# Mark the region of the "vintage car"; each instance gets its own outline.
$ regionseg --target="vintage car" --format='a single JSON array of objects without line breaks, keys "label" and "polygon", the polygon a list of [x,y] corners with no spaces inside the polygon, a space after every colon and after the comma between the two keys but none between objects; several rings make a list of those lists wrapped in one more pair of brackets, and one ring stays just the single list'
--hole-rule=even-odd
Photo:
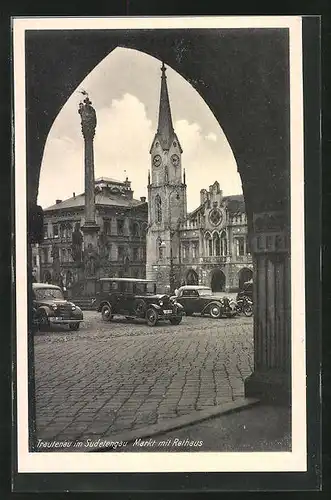
[{"label": "vintage car", "polygon": [[181,322],[183,313],[183,307],[174,299],[165,294],[156,294],[156,283],[149,280],[133,278],[101,278],[99,281],[99,290],[94,301],[94,308],[101,313],[103,321],[110,321],[114,315],[119,315],[124,316],[128,319],[144,319],[149,326],[155,326],[159,321],[168,320],[172,325],[177,325]]},{"label": "vintage car", "polygon": [[185,285],[178,289],[176,297],[177,302],[182,305],[187,316],[190,316],[195,313],[198,313],[202,315],[209,315],[213,318],[219,318],[223,316],[227,317],[231,317],[237,314],[236,301],[226,296],[221,296],[213,294],[211,288],[205,286]]},{"label": "vintage car", "polygon": [[63,295],[62,289],[58,286],[41,283],[33,283],[32,286],[33,300],[34,322],[41,329],[48,327],[52,324],[57,324],[68,325],[71,330],[78,330],[83,319],[83,314],[80,308],[73,303],[66,300]]}]

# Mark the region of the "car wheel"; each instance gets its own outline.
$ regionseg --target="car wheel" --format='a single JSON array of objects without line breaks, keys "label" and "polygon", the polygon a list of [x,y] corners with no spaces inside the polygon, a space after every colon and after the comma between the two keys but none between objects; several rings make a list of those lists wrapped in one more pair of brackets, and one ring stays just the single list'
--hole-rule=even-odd
[{"label": "car wheel", "polygon": [[247,317],[251,317],[253,314],[253,308],[251,304],[246,304],[243,309],[244,315]]},{"label": "car wheel", "polygon": [[138,318],[142,318],[145,316],[146,312],[146,305],[144,301],[140,299],[135,302],[133,307],[134,315],[138,317]]},{"label": "car wheel", "polygon": [[147,324],[150,326],[155,326],[157,322],[158,318],[157,312],[152,308],[151,308],[147,310],[146,315]]},{"label": "car wheel", "polygon": [[113,317],[112,312],[111,306],[108,304],[106,304],[102,307],[101,312],[102,320],[106,322],[110,321],[112,318]]},{"label": "car wheel", "polygon": [[50,324],[49,319],[46,312],[43,310],[38,313],[38,325],[40,330],[46,329],[49,328]]},{"label": "car wheel", "polygon": [[181,323],[182,319],[181,315],[180,317],[175,318],[171,318],[170,321],[171,324],[173,325],[177,325]]},{"label": "car wheel", "polygon": [[79,322],[70,324],[69,325],[70,330],[75,331],[77,331],[80,327],[80,323]]},{"label": "car wheel", "polygon": [[217,304],[213,304],[210,308],[210,313],[211,317],[216,319],[221,317],[221,309],[219,305]]}]

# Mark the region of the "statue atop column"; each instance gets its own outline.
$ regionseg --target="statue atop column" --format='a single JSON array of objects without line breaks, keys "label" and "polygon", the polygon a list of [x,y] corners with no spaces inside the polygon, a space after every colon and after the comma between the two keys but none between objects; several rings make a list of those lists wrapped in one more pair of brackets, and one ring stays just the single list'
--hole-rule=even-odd
[{"label": "statue atop column", "polygon": [[79,103],[79,107],[78,112],[81,117],[81,121],[82,133],[85,139],[92,139],[94,138],[97,121],[96,118],[96,113],[88,96],[86,92],[84,91],[87,96],[83,101]]}]

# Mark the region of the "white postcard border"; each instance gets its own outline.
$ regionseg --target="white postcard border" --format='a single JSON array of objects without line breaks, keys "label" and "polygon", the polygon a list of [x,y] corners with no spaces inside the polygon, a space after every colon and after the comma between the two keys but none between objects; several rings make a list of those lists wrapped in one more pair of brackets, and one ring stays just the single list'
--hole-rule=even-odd
[{"label": "white postcard border", "polygon": [[[13,18],[14,65],[15,181],[16,264],[16,293],[17,327],[17,438],[18,472],[229,472],[247,472],[306,471],[307,466],[306,417],[306,372],[305,333],[305,272],[304,249],[304,177],[303,122],[302,53],[302,18],[298,16],[242,17],[150,17],[142,18],[129,17],[109,18]],[[25,30],[72,29],[134,29],[204,28],[288,28],[290,35],[290,84],[291,136],[291,252],[291,276],[296,276],[291,285],[292,337],[292,452],[207,452],[119,453],[115,452],[105,453],[67,453],[28,452],[28,433],[27,296],[26,258],[27,252],[26,233],[26,145],[25,120]]]}]

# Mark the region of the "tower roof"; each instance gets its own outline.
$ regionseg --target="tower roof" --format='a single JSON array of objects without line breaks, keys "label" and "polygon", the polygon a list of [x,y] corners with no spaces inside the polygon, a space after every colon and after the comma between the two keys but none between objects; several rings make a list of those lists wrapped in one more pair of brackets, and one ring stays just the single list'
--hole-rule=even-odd
[{"label": "tower roof", "polygon": [[167,78],[165,74],[166,70],[164,63],[162,63],[161,72],[162,72],[161,79],[161,86],[160,97],[159,110],[158,125],[157,134],[159,137],[161,145],[163,149],[169,149],[174,136],[174,130],[172,120],[170,104],[168,91],[167,84]]}]

